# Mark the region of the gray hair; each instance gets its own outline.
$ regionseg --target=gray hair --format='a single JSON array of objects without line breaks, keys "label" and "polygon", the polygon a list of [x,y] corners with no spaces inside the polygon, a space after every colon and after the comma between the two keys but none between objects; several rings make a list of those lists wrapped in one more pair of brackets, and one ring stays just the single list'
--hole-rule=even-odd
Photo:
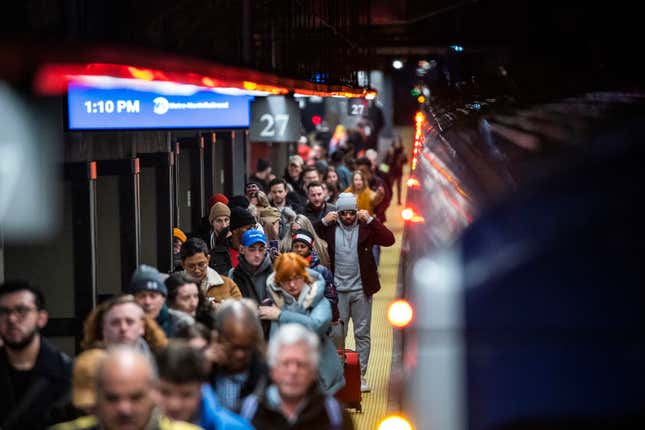
[{"label": "gray hair", "polygon": [[267,361],[270,368],[276,365],[277,358],[282,347],[294,345],[299,343],[303,343],[309,348],[309,361],[313,368],[318,369],[320,360],[320,341],[318,336],[312,331],[300,324],[296,323],[288,323],[290,324],[281,325],[277,333],[271,335],[269,342],[267,354]]}]

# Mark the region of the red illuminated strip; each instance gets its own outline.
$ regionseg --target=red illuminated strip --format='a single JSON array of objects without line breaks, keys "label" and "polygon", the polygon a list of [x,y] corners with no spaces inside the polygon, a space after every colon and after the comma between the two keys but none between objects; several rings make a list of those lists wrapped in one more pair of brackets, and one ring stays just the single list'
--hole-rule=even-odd
[{"label": "red illuminated strip", "polygon": [[415,114],[415,138],[413,146],[413,154],[411,164],[411,169],[413,172],[416,168],[418,155],[422,148],[423,143],[423,125],[426,118],[423,112],[420,111]]},{"label": "red illuminated strip", "polygon": [[168,72],[160,70],[139,68],[133,66],[113,64],[92,63],[90,64],[47,64],[41,67],[35,78],[34,89],[38,94],[51,95],[66,93],[68,84],[79,80],[84,76],[99,76],[146,81],[168,82],[212,88],[235,88],[253,91],[262,91],[274,94],[289,94],[289,89],[284,87],[265,85],[243,80],[225,80],[193,73]]},{"label": "red illuminated strip", "polygon": [[176,55],[148,49],[139,49],[127,46],[85,43],[63,43],[54,45],[35,42],[17,42],[0,40],[0,51],[12,61],[4,62],[0,72],[0,76],[4,81],[22,80],[26,76],[32,76],[31,87],[36,95],[59,95],[66,94],[69,83],[79,76],[96,76],[116,78],[135,79],[145,82],[166,82],[193,85],[201,87],[258,91],[269,94],[284,94],[293,93],[308,96],[374,98],[376,91],[371,88],[356,88],[343,85],[334,85],[310,82],[302,79],[294,79],[251,69],[215,63],[196,58]]},{"label": "red illuminated strip", "polygon": [[[67,93],[68,84],[76,81],[85,76],[102,76],[126,79],[134,79],[151,82],[167,82],[211,88],[233,88],[250,91],[260,91],[278,95],[284,95],[292,92],[306,96],[319,96],[323,97],[336,96],[351,98],[356,97],[364,97],[375,91],[357,90],[342,86],[332,86],[316,84],[268,75],[253,71],[247,71],[226,67],[210,67],[211,75],[200,73],[145,68],[122,64],[100,63],[87,63],[83,64],[73,63],[60,64],[54,63],[48,63],[41,66],[35,74],[34,83],[34,91],[41,95],[58,95]],[[252,81],[248,79],[259,78]]]}]

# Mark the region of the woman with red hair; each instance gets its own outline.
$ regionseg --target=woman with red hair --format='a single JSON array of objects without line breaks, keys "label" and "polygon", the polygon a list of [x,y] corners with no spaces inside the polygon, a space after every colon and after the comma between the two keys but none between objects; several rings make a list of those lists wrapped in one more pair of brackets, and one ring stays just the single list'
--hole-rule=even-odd
[{"label": "woman with red hair", "polygon": [[301,324],[317,334],[321,340],[321,356],[319,374],[319,383],[322,390],[332,395],[345,385],[343,369],[333,342],[329,336],[332,314],[331,306],[328,300],[324,297],[325,281],[319,273],[308,269],[309,263],[302,257],[294,253],[284,253],[277,257],[274,264],[274,271],[267,280],[268,295],[272,303],[263,303],[259,308],[259,315],[262,320],[271,320],[271,333],[276,332],[282,324],[295,323]]}]

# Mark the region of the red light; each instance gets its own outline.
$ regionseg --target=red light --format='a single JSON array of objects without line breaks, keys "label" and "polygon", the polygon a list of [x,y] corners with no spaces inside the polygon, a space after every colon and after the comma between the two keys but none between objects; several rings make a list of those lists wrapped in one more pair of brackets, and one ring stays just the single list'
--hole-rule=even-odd
[{"label": "red light", "polygon": [[413,177],[409,177],[406,183],[407,183],[407,187],[410,189],[419,189],[420,187],[420,183],[417,179]]},{"label": "red light", "polygon": [[311,120],[312,124],[316,125],[320,125],[322,121],[322,119],[320,115],[315,115],[311,117]]},{"label": "red light", "polygon": [[402,217],[404,221],[414,223],[421,223],[425,222],[425,221],[424,217],[417,213],[414,209],[410,207],[406,207],[401,213],[401,217]]}]

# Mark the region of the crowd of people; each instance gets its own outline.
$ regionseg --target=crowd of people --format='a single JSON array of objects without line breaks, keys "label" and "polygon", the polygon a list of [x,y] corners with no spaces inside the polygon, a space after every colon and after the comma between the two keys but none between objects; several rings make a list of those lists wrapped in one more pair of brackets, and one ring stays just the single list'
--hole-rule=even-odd
[{"label": "crowd of people", "polygon": [[[353,429],[351,418],[334,396],[345,384],[341,350],[351,318],[360,362],[362,392],[370,392],[367,376],[369,365],[372,297],[381,288],[377,270],[381,246],[392,246],[395,237],[384,223],[396,176],[385,175],[372,157],[350,158],[340,145],[328,160],[318,152],[309,160],[293,154],[283,177],[274,177],[269,161],[260,159],[241,196],[212,195],[208,213],[193,233],[174,228],[174,270],[167,274],[147,265],[140,265],[132,275],[127,293],[99,303],[84,320],[81,353],[72,360],[39,334],[47,322],[46,298],[38,288],[23,281],[8,281],[0,286],[0,398],[0,429],[164,429],[330,429]],[[386,158],[403,160],[392,148]]]}]

